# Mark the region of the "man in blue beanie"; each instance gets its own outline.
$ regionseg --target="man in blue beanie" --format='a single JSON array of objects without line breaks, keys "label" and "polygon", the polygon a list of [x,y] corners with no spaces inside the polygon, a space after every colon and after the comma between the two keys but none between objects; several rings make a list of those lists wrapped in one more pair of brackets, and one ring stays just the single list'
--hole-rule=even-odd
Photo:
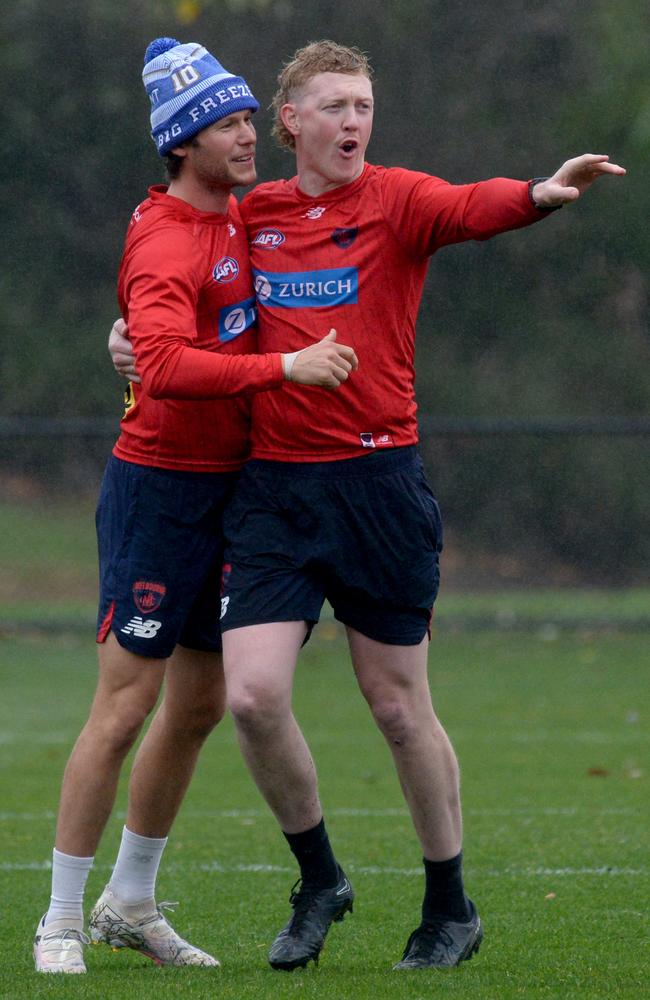
[{"label": "man in blue beanie", "polygon": [[170,187],[154,186],[132,215],[119,274],[118,297],[139,357],[141,383],[129,386],[120,436],[107,465],[97,513],[100,566],[100,596],[97,635],[100,674],[90,714],[68,761],[63,781],[53,860],[51,901],[34,938],[34,955],[37,972],[84,974],[84,889],[98,844],[113,807],[121,766],[165,684],[165,696],[136,755],[131,775],[126,823],[114,873],[89,917],[93,940],[138,950],[160,965],[218,966],[218,960],[179,937],[155,903],[155,882],[161,856],[205,738],[223,715],[225,703],[220,630],[220,583],[224,545],[221,518],[248,452],[249,406],[241,397],[281,387],[288,381],[336,389],[355,365],[354,351],[336,343],[334,331],[304,351],[256,353],[255,304],[245,231],[232,189],[255,181],[255,131],[251,117],[259,106],[244,80],[226,71],[203,46],[162,38],[148,47],[142,78],[151,102],[152,137],[168,168]]}]

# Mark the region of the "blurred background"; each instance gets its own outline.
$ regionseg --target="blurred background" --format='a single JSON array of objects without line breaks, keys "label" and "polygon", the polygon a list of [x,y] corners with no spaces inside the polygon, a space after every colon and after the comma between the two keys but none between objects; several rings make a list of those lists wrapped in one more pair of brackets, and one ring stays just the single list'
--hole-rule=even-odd
[{"label": "blurred background", "polygon": [[637,595],[635,616],[650,617],[642,588],[648,583],[650,466],[648,287],[650,268],[648,156],[650,149],[650,7],[637,1],[511,0],[483,5],[466,2],[346,0],[69,0],[65,5],[19,0],[1,12],[3,268],[0,284],[0,534],[2,622],[41,614],[58,603],[76,620],[84,619],[95,598],[93,503],[121,413],[122,387],[106,355],[106,337],[117,311],[114,283],[130,211],[164,175],[149,134],[149,110],[140,77],[145,47],[158,34],[203,42],[229,70],[244,74],[263,106],[257,117],[259,179],[292,175],[292,159],[271,141],[269,106],[279,68],[301,44],[326,36],[368,51],[375,69],[376,119],[369,160],[423,170],[459,183],[495,176],[529,177],[551,174],[566,158],[584,152],[608,153],[628,170],[627,179],[602,181],[577,205],[565,208],[532,229],[444,250],[432,261],[419,321],[418,384],[423,454],[447,527],[443,574],[447,592],[540,588],[626,588]]}]

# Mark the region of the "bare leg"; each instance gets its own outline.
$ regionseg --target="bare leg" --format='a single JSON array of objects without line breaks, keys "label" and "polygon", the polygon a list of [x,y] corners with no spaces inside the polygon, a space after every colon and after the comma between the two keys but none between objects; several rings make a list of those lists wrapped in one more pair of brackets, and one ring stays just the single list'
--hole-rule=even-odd
[{"label": "bare leg", "polygon": [[291,701],[293,678],[298,654],[305,635],[305,622],[281,622],[229,630],[224,635],[224,665],[229,707],[233,715],[243,756],[259,789],[286,834],[300,833],[316,826],[322,818],[315,767],[309,750],[292,712]]},{"label": "bare leg", "polygon": [[305,634],[305,622],[283,622],[228,630],[224,636],[224,666],[229,705],[234,717],[241,749],[255,782],[277,819],[300,866],[301,889],[290,897],[294,914],[273,941],[268,958],[274,969],[291,970],[317,960],[332,922],[341,919],[352,907],[354,892],[334,858],[322,818],[315,767],[309,750],[291,710],[292,683],[298,654]]},{"label": "bare leg", "polygon": [[131,831],[145,837],[156,838],[166,837],[177,814],[193,774],[200,751],[206,738],[223,716],[225,708],[225,689],[221,655],[178,647],[167,663],[164,700],[159,707],[137,752],[131,772],[126,826]]},{"label": "bare leg", "polygon": [[354,667],[360,687],[391,750],[399,778],[424,855],[429,860],[440,861],[455,857],[461,849],[462,835],[458,764],[452,746],[433,709],[427,675],[428,642],[426,638],[419,646],[393,646],[377,642],[348,627],[348,636]]},{"label": "bare leg", "polygon": [[223,715],[225,696],[220,655],[177,647],[166,665],[164,698],[138,750],[131,773],[127,821],[112,878],[90,913],[89,926],[95,940],[139,950],[163,964],[178,966],[196,965],[213,967],[219,964],[214,957],[190,944],[178,935],[155,905],[156,877],[169,830],[179,809],[193,773],[200,750],[208,734]]},{"label": "bare leg", "polygon": [[98,647],[99,663],[99,678],[89,717],[73,749],[64,773],[56,834],[56,847],[59,852],[78,857],[90,857],[94,854],[113,807],[120,771],[125,757],[135,741],[146,718],[156,703],[165,671],[165,661],[144,658],[121,648],[112,632],[105,643]]}]

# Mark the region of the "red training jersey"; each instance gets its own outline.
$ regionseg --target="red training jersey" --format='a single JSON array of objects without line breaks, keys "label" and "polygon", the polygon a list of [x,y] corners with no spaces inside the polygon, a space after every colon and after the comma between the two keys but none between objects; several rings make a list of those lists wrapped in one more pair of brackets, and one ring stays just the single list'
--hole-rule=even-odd
[{"label": "red training jersey", "polygon": [[280,386],[284,380],[280,353],[257,355],[256,314],[246,235],[235,198],[231,197],[226,214],[202,212],[170,194],[162,186],[149,189],[149,197],[136,208],[129,226],[118,278],[118,298],[137,360],[141,384],[132,383],[118,441],[113,452],[119,459],[167,469],[212,472],[237,470],[249,455],[250,401],[242,395]]},{"label": "red training jersey", "polygon": [[252,457],[285,461],[316,461],[355,457],[368,448],[411,445],[417,441],[416,404],[414,394],[415,325],[429,258],[439,247],[468,240],[485,240],[501,232],[531,224],[548,214],[535,208],[529,196],[527,182],[499,178],[467,185],[453,185],[428,174],[402,169],[367,165],[358,180],[314,198],[299,191],[297,178],[259,185],[245,197],[240,207],[248,232],[259,313],[259,346],[262,351],[295,351],[321,339],[334,326],[339,342],[353,346],[359,358],[359,369],[336,391],[285,384],[279,392],[259,394],[253,401]]}]

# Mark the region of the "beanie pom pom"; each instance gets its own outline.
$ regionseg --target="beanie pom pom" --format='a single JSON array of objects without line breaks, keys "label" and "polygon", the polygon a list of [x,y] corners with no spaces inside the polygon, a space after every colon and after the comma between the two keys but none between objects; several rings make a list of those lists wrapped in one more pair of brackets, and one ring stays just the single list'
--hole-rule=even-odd
[{"label": "beanie pom pom", "polygon": [[160,37],[149,44],[145,53],[144,61],[145,65],[158,56],[181,44],[178,40],[170,37]]}]

